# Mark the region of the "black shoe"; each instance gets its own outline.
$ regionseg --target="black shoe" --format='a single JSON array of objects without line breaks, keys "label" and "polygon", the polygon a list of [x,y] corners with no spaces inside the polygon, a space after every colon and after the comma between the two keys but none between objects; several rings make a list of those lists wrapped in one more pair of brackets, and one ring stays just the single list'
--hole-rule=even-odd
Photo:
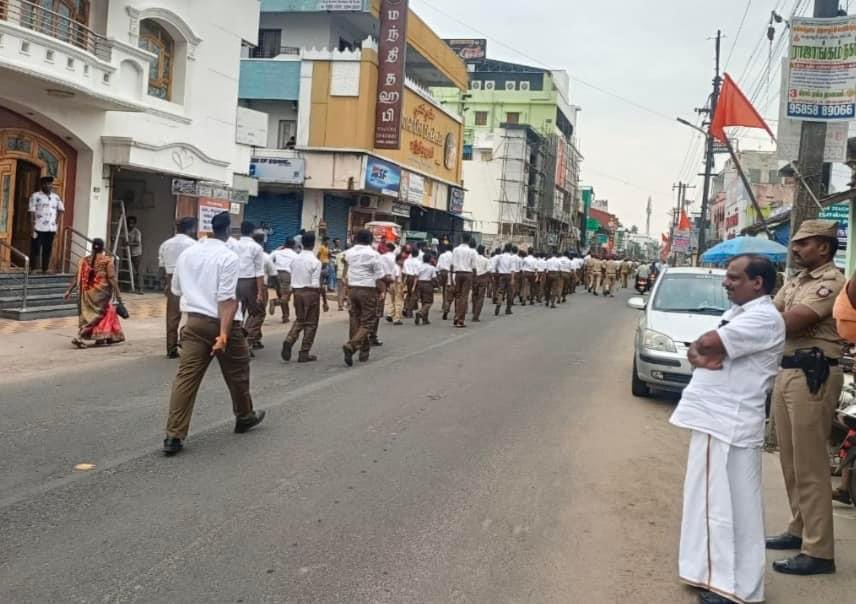
[{"label": "black shoe", "polygon": [[282,360],[287,362],[291,360],[292,354],[292,350],[293,344],[287,341],[283,341],[281,353]]},{"label": "black shoe", "polygon": [[422,318],[420,314],[416,314],[415,317],[415,325],[418,326],[421,324]]},{"label": "black shoe", "polygon": [[392,323],[393,322],[393,318],[390,316],[386,316],[385,318],[388,323]]},{"label": "black shoe", "polygon": [[600,295],[596,292],[592,292],[594,296],[598,296]]},{"label": "black shoe", "polygon": [[555,304],[553,304],[549,307],[552,309],[556,309],[557,308]]},{"label": "black shoe", "polygon": [[511,309],[506,309],[505,314],[507,315],[511,315],[513,314]]},{"label": "black shoe", "polygon": [[526,301],[520,303],[521,306],[525,306],[528,304],[525,302]]},{"label": "black shoe", "polygon": [[500,315],[501,307],[502,306],[496,306],[495,311],[495,316],[499,316]]},{"label": "black shoe", "polygon": [[264,349],[264,345],[260,342],[256,342],[252,344],[252,349],[257,350]]},{"label": "black shoe", "polygon": [[773,550],[800,550],[802,546],[802,538],[789,534],[791,533],[786,532],[780,535],[766,538],[766,549]]},{"label": "black shoe", "polygon": [[797,556],[787,559],[773,562],[772,566],[774,571],[785,574],[798,575],[804,576],[822,574],[832,574],[836,572],[835,564],[834,560],[817,558],[803,554],[798,554]]},{"label": "black shoe", "polygon": [[166,357],[169,359],[176,359],[180,357],[179,352],[176,350],[167,353]]},{"label": "black shoe", "polygon": [[472,322],[477,323],[481,322],[480,319],[481,318],[475,317],[471,319]]},{"label": "black shoe", "polygon": [[427,319],[423,319],[423,325],[429,325],[432,323]]},{"label": "black shoe", "polygon": [[367,352],[361,352],[358,357],[359,362],[368,362],[371,355]]},{"label": "black shoe", "polygon": [[847,505],[852,505],[852,500],[848,492],[838,489],[834,489],[832,495],[832,500]]},{"label": "black shoe", "polygon": [[180,438],[168,438],[170,437],[164,439],[162,451],[167,456],[172,456],[180,452],[183,448],[183,444]]},{"label": "black shoe", "polygon": [[238,434],[242,434],[245,433],[262,422],[266,415],[266,411],[262,410],[252,412],[252,414],[243,418],[237,418],[236,421],[234,432]]},{"label": "black shoe", "polygon": [[344,360],[345,364],[349,367],[353,367],[353,360],[354,352],[347,346],[343,346]]},{"label": "black shoe", "polygon": [[403,322],[401,321],[396,321],[392,324],[395,326],[399,326],[403,325]]},{"label": "black shoe", "polygon": [[700,603],[705,604],[733,604],[736,602],[734,601],[709,591],[701,591],[699,595],[698,599]]},{"label": "black shoe", "polygon": [[300,352],[298,358],[298,363],[304,363],[313,362],[317,361],[317,356],[306,353]]},{"label": "black shoe", "polygon": [[377,338],[376,337],[371,339],[370,340],[370,345],[373,347],[378,347],[383,346],[383,342]]},{"label": "black shoe", "polygon": [[442,320],[448,320],[448,311],[444,312],[443,311]]}]

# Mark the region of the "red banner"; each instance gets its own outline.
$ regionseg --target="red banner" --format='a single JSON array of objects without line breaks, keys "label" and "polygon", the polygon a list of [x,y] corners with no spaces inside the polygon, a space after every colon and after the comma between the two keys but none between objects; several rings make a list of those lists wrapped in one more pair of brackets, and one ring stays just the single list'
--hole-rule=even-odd
[{"label": "red banner", "polygon": [[375,148],[382,149],[399,149],[400,145],[403,102],[405,86],[405,67],[407,47],[406,35],[408,11],[408,0],[382,0],[380,15],[378,88],[376,101]]}]

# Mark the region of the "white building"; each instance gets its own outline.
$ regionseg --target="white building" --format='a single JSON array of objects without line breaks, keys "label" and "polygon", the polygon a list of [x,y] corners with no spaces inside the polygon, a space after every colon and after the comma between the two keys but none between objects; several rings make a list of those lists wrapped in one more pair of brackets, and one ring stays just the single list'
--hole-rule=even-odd
[{"label": "white building", "polygon": [[[83,247],[86,238],[109,236],[111,219],[117,219],[114,201],[125,200],[129,214],[136,215],[144,237],[143,274],[157,274],[157,245],[172,233],[176,217],[198,214],[201,201],[196,195],[206,193],[238,215],[254,180],[247,178],[252,148],[236,142],[237,109],[240,57],[245,41],[257,39],[260,0],[39,0],[2,0],[0,8],[0,240],[28,253],[30,236],[27,200],[42,175],[54,175],[56,192],[64,199],[66,208],[61,238],[54,246],[53,266],[60,267],[64,247]],[[211,184],[201,192],[192,182],[182,183],[191,196],[175,196],[172,185],[174,177]],[[9,249],[1,248],[0,267],[9,265]]]}]

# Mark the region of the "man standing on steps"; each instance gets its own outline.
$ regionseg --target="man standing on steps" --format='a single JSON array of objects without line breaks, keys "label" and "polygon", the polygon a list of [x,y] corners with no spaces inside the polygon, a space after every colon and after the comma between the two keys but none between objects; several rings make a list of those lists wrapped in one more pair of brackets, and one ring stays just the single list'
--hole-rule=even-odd
[{"label": "man standing on steps", "polygon": [[[277,271],[278,279],[278,300],[276,305],[281,308],[282,318],[282,323],[288,323],[290,319],[290,300],[292,295],[291,274],[291,269],[293,262],[297,257],[297,253],[293,250],[294,242],[290,237],[280,249],[276,250],[271,254],[271,258]],[[275,307],[272,303],[270,311],[271,315],[275,313]]]},{"label": "man standing on steps", "polygon": [[776,273],[771,261],[759,256],[738,256],[729,263],[723,284],[733,305],[724,315],[719,328],[704,334],[689,347],[688,359],[695,370],[671,419],[672,424],[691,431],[685,484],[678,574],[685,583],[706,590],[698,595],[702,603],[763,602],[765,565],[762,460],[767,393],[777,371],[785,345],[785,323],[769,297],[776,283]]},{"label": "man standing on steps", "polygon": [[797,556],[772,563],[774,571],[786,574],[807,575],[835,573],[834,538],[828,441],[843,382],[840,360],[843,343],[837,332],[832,314],[835,300],[845,284],[845,279],[833,262],[838,246],[836,222],[822,220],[806,220],[791,239],[791,250],[795,263],[804,270],[781,287],[773,302],[782,314],[787,330],[784,356],[774,386],[772,401],[781,464],[793,519],[786,532],[767,540],[767,549],[801,551]]},{"label": "man standing on steps", "polygon": [[310,231],[304,234],[302,238],[304,249],[292,263],[291,268],[291,284],[294,296],[295,320],[289,334],[283,342],[281,356],[284,361],[291,361],[292,349],[303,332],[303,338],[298,358],[298,363],[314,362],[318,358],[310,353],[317,331],[319,321],[323,263],[313,253],[316,237],[315,233]]},{"label": "man standing on steps", "polygon": [[244,433],[260,423],[265,417],[265,411],[254,411],[250,390],[250,352],[241,323],[241,317],[236,296],[240,263],[236,254],[226,245],[230,232],[229,213],[223,212],[212,219],[213,236],[185,250],[178,259],[171,283],[172,292],[181,299],[181,311],[187,313],[187,322],[182,333],[182,354],[171,395],[163,450],[166,455],[174,455],[181,451],[189,430],[193,408],[199,388],[212,358],[217,358],[232,400],[236,433]]},{"label": "man standing on steps", "polygon": [[369,360],[371,347],[369,339],[372,324],[377,312],[379,282],[384,279],[384,268],[380,255],[371,246],[373,237],[371,231],[363,229],[356,234],[354,246],[343,253],[348,269],[349,299],[350,303],[349,312],[350,317],[349,332],[349,339],[343,346],[344,359],[347,366],[353,366],[353,355],[359,352],[359,361],[364,362]]},{"label": "man standing on steps", "polygon": [[464,328],[470,293],[475,275],[477,254],[470,234],[464,234],[463,242],[454,249],[452,257],[451,268],[454,278],[455,316],[453,325],[457,328]]},{"label": "man standing on steps", "polygon": [[511,307],[513,303],[512,296],[512,246],[509,242],[505,247],[503,252],[497,256],[495,272],[496,283],[494,296],[495,312],[495,316],[499,316],[504,299],[506,306],[505,315],[512,315]]},{"label": "man standing on steps", "polygon": [[261,327],[265,317],[264,298],[264,265],[263,248],[252,238],[255,228],[253,222],[244,221],[241,225],[241,235],[240,239],[229,238],[227,244],[237,255],[239,259],[238,299],[242,307],[242,313],[246,315],[244,327],[247,332],[247,339],[251,349],[259,349],[263,348],[261,341]]},{"label": "man standing on steps", "polygon": [[472,291],[472,322],[480,322],[480,317],[483,307],[490,279],[492,278],[490,271],[490,259],[485,256],[486,251],[484,246],[480,245],[477,249],[476,268]]},{"label": "man standing on steps", "polygon": [[171,285],[177,262],[182,252],[196,244],[197,228],[197,219],[192,217],[184,217],[178,223],[177,234],[162,243],[159,249],[159,266],[161,270],[166,298],[166,338],[167,358],[174,359],[179,357],[178,349],[179,345],[178,331],[181,319],[180,298],[173,293]]},{"label": "man standing on steps", "polygon": [[50,264],[53,243],[64,212],[64,205],[59,195],[53,192],[54,177],[47,176],[40,179],[40,190],[33,193],[30,198],[28,208],[30,216],[33,239],[31,253],[34,268],[39,265],[39,258],[41,257],[41,269],[43,274],[47,272]]},{"label": "man standing on steps", "polygon": [[451,248],[443,246],[445,248],[438,257],[436,266],[441,289],[442,319],[447,321],[453,296],[450,286],[451,275],[452,265],[451,267],[453,253]]}]

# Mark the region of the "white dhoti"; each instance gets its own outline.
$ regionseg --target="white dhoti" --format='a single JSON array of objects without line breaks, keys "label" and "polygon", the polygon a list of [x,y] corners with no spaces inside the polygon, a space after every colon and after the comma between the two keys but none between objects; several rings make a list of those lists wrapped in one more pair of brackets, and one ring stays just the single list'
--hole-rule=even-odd
[{"label": "white dhoti", "polygon": [[761,473],[761,449],[735,447],[704,433],[692,431],[684,490],[683,514],[679,560],[679,576],[685,583],[702,588],[738,602],[764,602],[764,580],[766,560]]}]

